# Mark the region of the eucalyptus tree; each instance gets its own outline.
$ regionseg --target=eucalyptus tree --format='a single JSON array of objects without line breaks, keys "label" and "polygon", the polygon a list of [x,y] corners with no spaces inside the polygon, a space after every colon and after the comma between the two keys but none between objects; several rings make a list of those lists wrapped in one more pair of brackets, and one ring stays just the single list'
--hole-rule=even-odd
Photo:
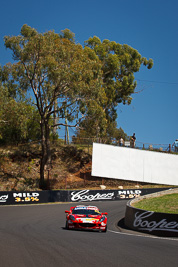
[{"label": "eucalyptus tree", "polygon": [[[101,41],[98,37],[94,36],[85,41],[85,46],[91,48],[96,54],[99,58],[102,63],[102,71],[103,87],[105,92],[106,98],[103,108],[105,112],[108,126],[106,128],[113,128],[113,124],[116,120],[117,116],[117,108],[119,103],[130,105],[132,100],[132,94],[134,94],[137,84],[135,79],[134,74],[140,70],[141,65],[145,66],[149,69],[151,69],[153,65],[153,59],[147,59],[140,54],[137,50],[126,44],[122,45],[113,41],[105,40]],[[101,128],[100,134],[104,133],[101,126]]]},{"label": "eucalyptus tree", "polygon": [[[71,126],[76,126],[90,109],[91,104],[95,102],[95,106],[99,106],[96,100],[103,97],[105,93],[101,85],[102,81],[101,76],[101,66],[98,57],[93,50],[88,47],[83,48],[81,45],[75,43],[70,32],[65,31],[62,35],[51,31],[41,33],[27,25],[23,25],[19,36],[5,36],[5,46],[12,50],[14,62],[11,66],[11,72],[16,85],[18,83],[21,88],[25,90],[29,89],[32,96],[33,94],[33,100],[38,110],[40,116],[41,138],[41,151],[42,149],[40,164],[40,188],[45,188],[46,182],[45,169],[50,167],[51,159],[50,132],[52,127],[61,125],[66,126],[60,119],[65,117],[67,113],[67,120]],[[51,118],[55,112],[59,118],[57,125],[51,124]],[[70,124],[75,121],[74,125]]]}]

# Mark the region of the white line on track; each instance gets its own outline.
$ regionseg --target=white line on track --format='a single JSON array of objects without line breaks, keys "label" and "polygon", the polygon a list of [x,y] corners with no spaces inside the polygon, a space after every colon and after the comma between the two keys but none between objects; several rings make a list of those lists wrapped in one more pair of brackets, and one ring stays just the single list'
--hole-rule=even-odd
[{"label": "white line on track", "polygon": [[108,229],[109,232],[116,234],[125,235],[132,236],[148,238],[154,239],[169,240],[178,241],[178,239],[166,237],[162,237],[152,236],[140,235],[127,233],[119,232],[111,230]]}]

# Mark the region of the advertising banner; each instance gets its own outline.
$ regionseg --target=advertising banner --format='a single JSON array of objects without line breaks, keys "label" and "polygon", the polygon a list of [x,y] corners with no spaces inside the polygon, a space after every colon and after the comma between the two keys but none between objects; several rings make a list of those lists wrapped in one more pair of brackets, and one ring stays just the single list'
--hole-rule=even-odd
[{"label": "advertising banner", "polygon": [[7,192],[9,191],[0,192],[0,205],[15,205],[30,204],[34,204],[58,202],[65,202],[69,201],[69,191],[65,191],[61,190],[57,191],[52,191],[49,190],[45,191],[39,191],[19,192]]},{"label": "advertising banner", "polygon": [[135,198],[143,195],[150,194],[161,191],[165,190],[165,188],[155,188],[153,189],[132,189],[112,190],[90,190],[84,189],[86,190],[72,191],[70,193],[70,202],[85,202],[100,201],[113,200],[111,201],[118,200],[127,200]]},{"label": "advertising banner", "polygon": [[126,180],[130,180],[139,182],[143,182],[159,184],[172,185],[178,185],[178,155],[173,155],[173,154],[141,150],[133,148],[113,146],[114,145],[99,144],[95,143],[93,144],[92,167],[92,174],[93,176]]},{"label": "advertising banner", "polygon": [[52,191],[48,190],[44,191],[38,191],[20,192],[0,191],[0,205],[11,205],[34,204],[46,203],[63,202],[81,202],[104,201],[110,201],[132,199],[143,195],[150,194],[161,191],[165,190],[165,188],[155,188],[151,189],[133,189],[111,190],[91,190],[87,189],[81,190],[60,190]]},{"label": "advertising banner", "polygon": [[131,229],[137,231],[155,235],[160,236],[174,237],[178,237],[178,214],[170,214],[160,213],[149,211],[148,211],[137,209],[133,207],[128,203],[126,208],[125,219],[125,225]]},{"label": "advertising banner", "polygon": [[0,195],[0,205],[10,205],[27,204],[31,204],[44,203],[48,202],[48,198],[46,192],[44,191],[38,191],[20,192],[6,191],[2,192],[1,190]]}]

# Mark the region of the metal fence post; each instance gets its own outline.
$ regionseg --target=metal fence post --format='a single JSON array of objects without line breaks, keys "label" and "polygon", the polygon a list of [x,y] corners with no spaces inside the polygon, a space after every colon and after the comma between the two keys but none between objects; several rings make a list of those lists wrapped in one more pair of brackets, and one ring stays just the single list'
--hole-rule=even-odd
[{"label": "metal fence post", "polygon": [[169,144],[169,154],[171,151],[171,144]]}]

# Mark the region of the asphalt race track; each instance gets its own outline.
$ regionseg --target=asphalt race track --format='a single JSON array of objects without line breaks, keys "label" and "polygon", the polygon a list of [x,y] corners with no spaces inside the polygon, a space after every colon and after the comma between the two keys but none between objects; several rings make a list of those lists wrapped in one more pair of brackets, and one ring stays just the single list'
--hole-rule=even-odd
[{"label": "asphalt race track", "polygon": [[53,267],[62,267],[69,266],[73,267],[80,266],[119,267],[136,266],[143,267],[148,266],[157,267],[161,266],[178,267],[178,239],[154,238],[141,235],[119,232],[116,223],[124,217],[126,201],[106,201],[104,202],[91,202],[86,204],[97,205],[103,211],[108,212],[108,233],[103,233],[84,231],[67,230],[64,228],[65,222],[65,210],[73,205],[69,203],[65,204],[35,205],[31,206],[0,206],[0,266],[5,267],[34,267],[44,266]]}]

